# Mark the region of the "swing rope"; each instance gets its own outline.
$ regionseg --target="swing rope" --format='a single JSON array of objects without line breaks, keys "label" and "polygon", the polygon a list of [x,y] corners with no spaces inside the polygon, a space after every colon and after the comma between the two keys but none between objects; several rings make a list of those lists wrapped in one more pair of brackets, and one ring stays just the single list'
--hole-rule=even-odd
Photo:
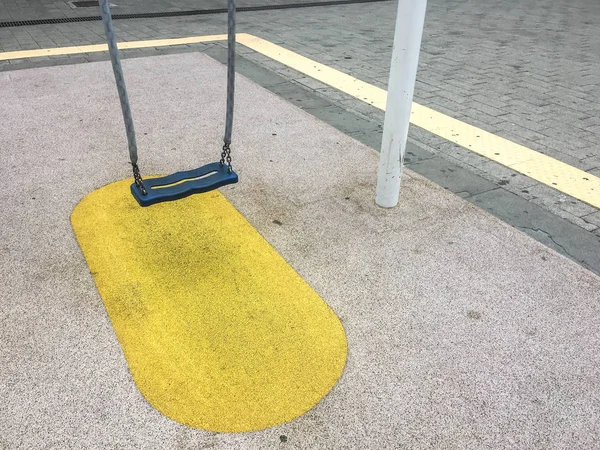
[{"label": "swing rope", "polygon": [[236,6],[235,0],[228,0],[228,52],[227,75],[227,94],[226,117],[225,125],[224,144],[221,155],[220,166],[227,164],[229,173],[233,172],[231,161],[231,149],[230,149],[232,133],[234,112],[235,75],[235,52]]},{"label": "swing rope", "polygon": [[138,160],[138,152],[134,127],[132,115],[121,64],[118,50],[110,11],[109,0],[100,0],[99,3],[105,34],[107,39],[109,52],[121,106],[127,137],[129,150],[130,162],[132,166],[135,182],[145,196],[146,192],[137,162]]}]

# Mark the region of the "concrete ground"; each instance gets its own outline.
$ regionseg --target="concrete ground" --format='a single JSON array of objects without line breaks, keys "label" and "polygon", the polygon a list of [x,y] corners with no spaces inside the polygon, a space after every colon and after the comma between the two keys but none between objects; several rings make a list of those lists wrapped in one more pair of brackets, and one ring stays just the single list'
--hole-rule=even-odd
[{"label": "concrete ground", "polygon": [[[600,173],[600,125],[598,63],[598,4],[591,0],[563,1],[430,1],[428,7],[415,98],[419,103],[543,153],[599,177]],[[411,148],[405,162],[429,179],[457,193],[556,250],[600,274],[600,211],[591,205],[469,151],[415,126],[410,129]],[[378,3],[239,13],[239,31],[252,33],[378,86],[386,87],[396,3],[383,1]],[[275,74],[299,90],[315,94],[331,104],[330,117],[318,117],[377,149],[384,113],[250,50],[243,57]],[[99,43],[105,42],[100,22],[81,22],[0,28],[0,45],[4,51]],[[225,29],[225,15],[119,20],[115,21],[118,39],[127,41],[222,33]],[[97,14],[93,8],[72,9],[66,2],[53,2],[0,0],[0,20],[64,18]],[[116,3],[115,12],[140,13],[222,7],[218,2],[124,0]],[[106,59],[107,55],[93,54],[30,60],[0,61],[0,71]],[[284,4],[288,1],[247,0],[240,6]],[[140,49],[125,52],[125,57],[143,56],[161,52]],[[205,50],[207,46],[197,45],[185,50]],[[338,115],[352,116],[340,122]]]},{"label": "concrete ground", "polygon": [[[404,175],[401,205],[386,211],[373,205],[377,155],[373,150],[247,80],[239,80],[234,156],[241,183],[222,190],[226,197],[320,295],[333,308],[344,324],[349,346],[348,364],[337,386],[318,406],[294,421],[256,433],[218,434],[184,427],[155,412],[137,390],[69,222],[70,213],[82,197],[101,186],[129,176],[123,127],[109,63],[104,62],[1,73],[3,93],[0,128],[1,167],[8,168],[0,196],[3,212],[0,218],[0,298],[2,302],[0,325],[0,448],[287,448],[521,448],[597,448],[600,444],[599,346],[600,342],[600,277],[408,169]],[[190,167],[217,157],[224,113],[224,68],[201,54],[187,54],[124,60],[145,174],[162,173]]]}]

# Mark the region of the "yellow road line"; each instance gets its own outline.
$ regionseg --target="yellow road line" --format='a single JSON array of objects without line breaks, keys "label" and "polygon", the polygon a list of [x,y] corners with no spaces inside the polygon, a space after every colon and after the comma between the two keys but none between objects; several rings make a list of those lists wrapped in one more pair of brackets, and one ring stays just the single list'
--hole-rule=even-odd
[{"label": "yellow road line", "polygon": [[[416,103],[412,105],[411,123],[452,142],[578,199],[600,208],[600,178],[536,151]],[[264,55],[380,109],[385,111],[386,91],[328,66],[317,62],[265,40],[252,35],[243,33],[236,36],[238,42]],[[68,47],[0,53],[0,60],[4,60],[107,51],[107,45],[90,45],[88,46]],[[125,42],[119,44],[120,49],[145,48],[220,41],[225,40],[227,35],[214,35],[174,39]]]},{"label": "yellow road line", "polygon": [[216,191],[141,209],[128,191],[131,180],[123,180],[103,187],[87,195],[73,210],[71,222],[137,386],[148,402],[167,417],[189,426],[220,432],[240,432],[257,430],[287,422],[308,411],[326,395],[341,376],[347,356],[347,344],[344,329],[335,313],[223,195]]},{"label": "yellow road line", "polygon": [[[529,177],[594,206],[600,208],[600,178],[548,156],[421,105],[413,103],[411,118],[411,123],[456,144],[506,166]],[[385,111],[386,103],[386,91],[349,75],[262,39],[248,34],[239,34],[237,40],[244,45],[283,64],[374,106]]]},{"label": "yellow road line", "polygon": [[[0,53],[0,61],[5,60],[32,58],[48,56],[57,56],[73,54],[88,53],[108,51],[107,44],[92,45],[65,47],[18,51]],[[220,41],[228,39],[226,35],[210,35],[206,36],[199,36],[183,38],[122,42],[118,43],[118,48],[122,50],[129,49],[170,46]]]}]

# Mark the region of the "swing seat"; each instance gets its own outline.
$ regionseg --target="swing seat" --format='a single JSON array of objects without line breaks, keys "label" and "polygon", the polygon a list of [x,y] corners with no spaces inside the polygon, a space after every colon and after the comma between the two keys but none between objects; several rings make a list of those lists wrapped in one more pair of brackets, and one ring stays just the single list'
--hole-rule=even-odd
[{"label": "swing seat", "polygon": [[135,183],[131,184],[131,191],[134,197],[142,207],[149,206],[157,203],[171,201],[181,199],[194,194],[211,191],[220,187],[238,182],[238,175],[234,172],[229,173],[227,165],[222,165],[218,162],[205,165],[199,168],[186,171],[177,172],[168,176],[144,179],[144,186],[147,192],[145,196]]}]

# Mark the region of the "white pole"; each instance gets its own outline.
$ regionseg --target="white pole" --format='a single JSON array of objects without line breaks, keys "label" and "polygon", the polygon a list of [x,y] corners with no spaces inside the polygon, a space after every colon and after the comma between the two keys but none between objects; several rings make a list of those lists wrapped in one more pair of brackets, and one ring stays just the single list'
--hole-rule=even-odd
[{"label": "white pole", "polygon": [[376,202],[379,206],[390,208],[398,204],[403,159],[406,147],[411,109],[423,29],[427,0],[399,0],[398,5],[394,41],[388,86],[387,101],[378,174],[378,179],[376,195]]}]

